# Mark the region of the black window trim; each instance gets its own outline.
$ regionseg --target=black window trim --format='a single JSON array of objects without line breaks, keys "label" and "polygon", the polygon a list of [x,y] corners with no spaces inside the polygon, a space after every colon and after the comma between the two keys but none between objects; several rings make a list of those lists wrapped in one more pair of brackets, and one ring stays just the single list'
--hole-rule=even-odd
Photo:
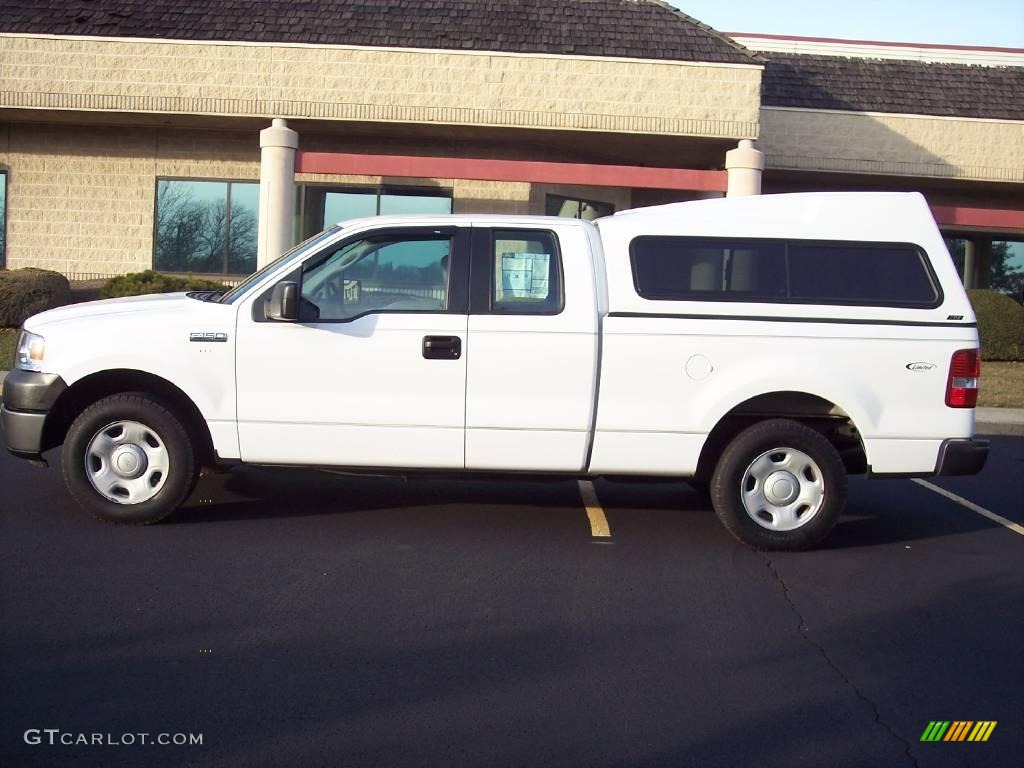
[{"label": "black window trim", "polygon": [[[520,226],[496,226],[474,227],[472,249],[470,302],[469,313],[473,315],[530,316],[557,316],[565,311],[565,296],[564,273],[560,243],[557,233],[552,229],[540,227],[528,227]],[[558,281],[559,301],[557,309],[548,309],[541,311],[532,311],[528,309],[507,309],[494,306],[494,292],[495,232],[510,232],[540,233],[551,237],[553,245],[554,266]]]},{"label": "black window trim", "polygon": [[[556,192],[547,192],[545,195],[545,212],[548,207],[548,201],[552,198],[556,198],[565,201],[571,201],[579,203],[584,203],[597,210],[598,206],[610,208],[612,213],[599,216],[598,218],[609,215],[613,215],[616,211],[616,205],[611,202],[578,196],[560,194]],[[572,218],[576,220],[585,220],[577,216]],[[556,214],[545,214],[548,215],[558,215]]]},{"label": "black window trim", "polygon": [[0,208],[0,270],[7,268],[6,253],[8,242],[7,231],[6,227],[7,223],[7,215],[8,201],[10,193],[10,171],[6,168],[0,168],[0,174],[4,179],[4,187],[3,204]]},{"label": "black window trim", "polygon": [[[469,257],[471,228],[463,226],[415,226],[364,229],[335,241],[305,258],[284,276],[268,285],[253,302],[253,321],[258,322],[292,322],[301,325],[345,324],[353,322],[369,315],[388,314],[449,315],[467,315],[469,306]],[[449,235],[452,245],[450,257],[447,310],[406,310],[372,309],[348,318],[287,321],[276,321],[266,316],[265,305],[277,283],[291,281],[298,283],[298,295],[302,297],[302,275],[307,264],[355,242],[373,237],[411,235]]]},{"label": "black window trim", "polygon": [[[630,262],[634,291],[643,299],[652,301],[780,304],[921,309],[936,309],[944,303],[944,292],[925,250],[918,244],[900,241],[862,241],[790,238],[772,238],[713,236],[640,235],[632,239],[629,244]],[[726,292],[706,292],[713,295],[695,295],[682,298],[678,296],[657,296],[641,291],[638,277],[635,245],[640,241],[665,240],[710,243],[719,242],[737,244],[736,248],[764,243],[781,245],[783,249],[786,277],[786,297],[780,298],[763,297],[731,296]],[[802,247],[824,246],[848,248],[902,248],[911,250],[918,256],[935,296],[934,300],[927,302],[853,300],[849,299],[803,299],[790,297],[790,270],[789,249],[791,245]]]}]

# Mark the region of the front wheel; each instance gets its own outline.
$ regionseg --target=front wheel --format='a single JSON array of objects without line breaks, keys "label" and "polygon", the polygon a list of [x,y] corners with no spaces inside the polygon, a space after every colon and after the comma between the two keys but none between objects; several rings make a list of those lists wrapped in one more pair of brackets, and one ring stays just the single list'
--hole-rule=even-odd
[{"label": "front wheel", "polygon": [[728,530],[738,539],[757,549],[770,550],[801,550],[813,547],[825,538],[837,521],[845,505],[847,489],[847,478],[842,459],[832,444],[820,433],[798,422],[781,419],[759,422],[741,433],[727,446],[716,467],[711,482],[711,495],[716,514]]},{"label": "front wheel", "polygon": [[198,474],[198,467],[188,432],[181,420],[160,401],[144,393],[121,393],[103,398],[85,409],[73,422],[64,443],[62,455],[63,473],[66,486],[78,504],[102,521],[126,524],[149,524],[161,520],[183,503],[194,487]]}]

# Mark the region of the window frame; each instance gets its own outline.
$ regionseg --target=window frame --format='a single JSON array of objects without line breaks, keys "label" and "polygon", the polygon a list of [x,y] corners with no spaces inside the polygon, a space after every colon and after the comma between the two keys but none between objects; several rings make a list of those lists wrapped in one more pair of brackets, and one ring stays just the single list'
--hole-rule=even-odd
[{"label": "window frame", "polygon": [[[372,184],[339,184],[328,182],[317,181],[313,182],[297,182],[297,191],[296,216],[299,229],[304,228],[306,215],[306,188],[325,188],[329,191],[341,193],[375,194],[375,216],[383,215],[380,212],[382,196],[386,194],[412,196],[447,198],[451,204],[451,214],[423,214],[427,215],[451,215],[456,214],[454,188],[450,187],[417,186],[413,185],[393,185],[384,183]],[[332,227],[340,222],[326,220],[326,196],[320,212],[321,229]],[[423,194],[426,192],[438,192],[441,194]]]},{"label": "window frame", "polygon": [[[259,270],[248,273],[184,271],[162,269],[157,266],[158,230],[158,222],[160,198],[160,182],[180,182],[199,183],[206,182],[227,184],[226,197],[227,214],[224,222],[225,229],[223,262],[226,267],[230,260],[231,225],[232,221],[231,188],[233,184],[251,184],[259,188],[259,179],[242,179],[215,177],[198,177],[156,176],[153,212],[152,233],[152,249],[151,262],[153,270],[164,274],[177,275],[193,275],[232,278],[240,277],[244,280]],[[257,207],[257,236],[258,238],[258,227],[259,211]]]},{"label": "window frame", "polygon": [[[469,253],[471,232],[468,227],[450,226],[437,227],[419,226],[415,227],[388,227],[362,230],[337,240],[309,255],[278,279],[271,282],[253,301],[253,318],[255,322],[288,322],[300,325],[341,324],[353,322],[369,315],[391,314],[444,315],[464,315],[468,314],[469,294]],[[452,244],[449,256],[447,309],[442,310],[420,309],[371,309],[348,318],[287,321],[278,321],[267,317],[265,309],[266,304],[278,282],[290,281],[297,283],[298,297],[302,297],[302,282],[306,265],[353,243],[370,238],[409,235],[448,235]]]},{"label": "window frame", "polygon": [[6,227],[7,223],[7,213],[10,185],[10,172],[6,169],[0,169],[0,174],[3,178],[3,204],[0,208],[0,270],[7,269],[6,258],[6,253],[8,242],[7,231]]},{"label": "window frame", "polygon": [[[925,249],[915,243],[896,241],[868,241],[782,238],[734,237],[712,236],[638,235],[629,242],[630,265],[634,289],[638,296],[649,301],[693,302],[708,303],[788,304],[801,305],[871,307],[917,309],[935,309],[944,303],[944,292]],[[685,297],[652,295],[641,290],[637,265],[636,244],[652,240],[667,240],[711,244],[731,244],[733,250],[765,244],[782,245],[785,270],[786,296],[779,298],[761,297],[755,298],[739,295],[730,295],[726,291],[708,292],[704,296],[697,293]],[[790,246],[807,247],[830,247],[860,249],[882,248],[910,250],[916,255],[934,292],[934,299],[927,302],[919,301],[905,301],[838,299],[809,299],[792,297],[789,256]]]},{"label": "window frame", "polygon": [[[469,314],[475,315],[518,316],[556,316],[565,311],[565,287],[563,262],[559,238],[556,232],[551,228],[518,226],[502,227],[473,227],[470,301]],[[554,248],[554,271],[557,276],[559,301],[557,308],[540,311],[529,311],[525,309],[503,309],[494,306],[494,287],[495,235],[497,231],[506,232],[517,232],[546,234],[551,237]]]},{"label": "window frame", "polygon": [[[552,192],[545,193],[545,215],[560,216],[557,214],[547,214],[549,200],[553,198],[561,200],[565,202],[571,201],[588,205],[597,210],[598,206],[610,208],[610,213],[600,215],[592,220],[584,219],[579,216],[571,217],[572,220],[583,221],[593,221],[597,219],[612,215],[616,212],[616,206],[614,203],[577,196],[560,194]],[[571,218],[569,217],[559,217],[562,218]]]}]

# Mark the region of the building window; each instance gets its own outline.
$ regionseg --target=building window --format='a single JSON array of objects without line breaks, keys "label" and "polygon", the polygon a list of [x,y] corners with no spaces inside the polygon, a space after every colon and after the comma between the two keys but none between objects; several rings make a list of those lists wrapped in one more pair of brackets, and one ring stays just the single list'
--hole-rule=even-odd
[{"label": "building window", "polygon": [[7,174],[0,171],[0,269],[6,268],[6,198]]},{"label": "building window", "polygon": [[614,205],[607,203],[553,195],[547,195],[545,208],[546,215],[579,219],[591,221],[601,217],[612,215],[615,211]]},{"label": "building window", "polygon": [[[1009,295],[1019,302],[1024,302],[1024,240],[999,239],[990,234],[980,234],[945,235],[945,241],[954,264],[965,285],[969,287],[995,290]],[[973,253],[973,258],[967,258],[969,248]],[[965,274],[967,270],[971,271],[970,275]]]},{"label": "building window", "polygon": [[338,187],[306,184],[301,188],[299,199],[300,238],[304,239],[327,227],[339,222],[366,216],[401,214],[450,214],[452,210],[452,196],[450,190],[421,187],[417,188],[371,187]]},{"label": "building window", "polygon": [[1008,294],[1019,302],[1024,300],[1024,241],[1002,240],[993,240],[989,252],[989,284],[992,289]]},{"label": "building window", "polygon": [[958,274],[962,282],[966,285],[968,281],[965,274],[966,255],[968,240],[961,238],[947,236],[944,240]]},{"label": "building window", "polygon": [[161,179],[157,183],[154,266],[159,271],[216,274],[246,275],[256,270],[259,183]]}]

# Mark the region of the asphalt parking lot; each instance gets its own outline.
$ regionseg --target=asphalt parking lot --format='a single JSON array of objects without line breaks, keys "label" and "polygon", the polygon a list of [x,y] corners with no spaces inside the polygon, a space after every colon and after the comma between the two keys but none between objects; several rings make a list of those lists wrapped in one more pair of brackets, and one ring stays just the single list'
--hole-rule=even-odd
[{"label": "asphalt parking lot", "polygon": [[[822,550],[799,554],[760,554],[734,543],[699,496],[682,484],[596,483],[589,516],[578,483],[405,481],[247,468],[203,478],[187,508],[163,524],[145,529],[108,527],[83,516],[65,495],[57,467],[41,470],[0,455],[0,640],[2,644],[0,759],[1,765],[402,766],[1020,766],[1024,751],[1024,536],[917,482],[853,480],[847,515]],[[1017,524],[1024,524],[1024,438],[1001,437],[983,475],[934,483]],[[922,743],[920,737],[931,720],[998,721],[987,743]],[[202,734],[202,745],[126,744],[125,734]],[[62,734],[102,734],[121,745],[61,745]],[[56,743],[26,744],[26,730],[59,729]]]}]

